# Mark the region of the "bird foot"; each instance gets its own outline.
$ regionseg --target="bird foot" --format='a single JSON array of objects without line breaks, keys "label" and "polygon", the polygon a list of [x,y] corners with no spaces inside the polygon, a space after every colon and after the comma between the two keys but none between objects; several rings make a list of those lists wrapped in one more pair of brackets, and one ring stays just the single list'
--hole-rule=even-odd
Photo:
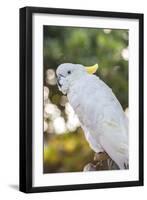
[{"label": "bird foot", "polygon": [[94,158],[94,162],[96,162],[96,166],[95,164],[97,170],[114,170],[119,169],[119,168],[116,164],[109,156],[106,152],[98,152],[100,153],[95,153]]},{"label": "bird foot", "polygon": [[104,161],[110,158],[106,152],[98,152],[100,153],[95,153],[94,157],[94,161]]},{"label": "bird foot", "polygon": [[100,153],[95,153],[94,157],[94,161],[92,163],[88,163],[84,168],[83,171],[93,171],[108,170],[118,170],[119,168],[115,163],[109,156],[106,152],[98,152]]},{"label": "bird foot", "polygon": [[89,171],[96,171],[96,166],[94,164],[90,163],[86,164],[88,165],[85,165],[83,170],[84,172]]}]

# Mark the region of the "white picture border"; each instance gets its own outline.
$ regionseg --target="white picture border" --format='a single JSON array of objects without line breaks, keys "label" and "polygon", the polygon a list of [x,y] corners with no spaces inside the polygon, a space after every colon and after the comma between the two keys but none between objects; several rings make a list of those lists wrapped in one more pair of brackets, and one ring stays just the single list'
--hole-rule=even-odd
[{"label": "white picture border", "polygon": [[[33,42],[33,64],[33,78],[32,76],[33,84],[33,140],[33,144],[32,149],[33,155],[32,172],[33,170],[32,178],[34,187],[47,186],[64,185],[81,184],[98,183],[115,182],[134,181],[139,180],[139,132],[138,134],[139,126],[139,112],[138,114],[139,106],[139,56],[138,52],[139,48],[139,21],[134,19],[125,19],[96,17],[74,16],[68,15],[42,14],[33,14],[33,36],[32,34]],[[43,25],[63,26],[82,27],[102,28],[117,29],[129,29],[129,96],[129,170],[100,171],[92,172],[81,172],[61,173],[57,173],[43,174]]]}]

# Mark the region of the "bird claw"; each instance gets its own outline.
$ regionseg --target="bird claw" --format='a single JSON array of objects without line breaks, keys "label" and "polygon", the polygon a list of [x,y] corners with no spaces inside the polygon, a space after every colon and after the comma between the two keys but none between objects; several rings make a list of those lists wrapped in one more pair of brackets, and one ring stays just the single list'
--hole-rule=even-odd
[{"label": "bird claw", "polygon": [[110,158],[106,152],[98,152],[100,153],[95,153],[94,157],[94,161],[104,161]]},{"label": "bird claw", "polygon": [[98,152],[100,153],[95,153],[94,158],[94,159],[93,163],[89,163],[86,165],[85,166],[83,170],[83,171],[87,172],[85,171],[93,171],[108,170],[118,170],[119,168],[114,161],[110,158],[106,152]]},{"label": "bird claw", "polygon": [[88,165],[85,165],[83,170],[84,172],[89,171],[96,171],[96,166],[94,164],[90,163],[86,164]]}]

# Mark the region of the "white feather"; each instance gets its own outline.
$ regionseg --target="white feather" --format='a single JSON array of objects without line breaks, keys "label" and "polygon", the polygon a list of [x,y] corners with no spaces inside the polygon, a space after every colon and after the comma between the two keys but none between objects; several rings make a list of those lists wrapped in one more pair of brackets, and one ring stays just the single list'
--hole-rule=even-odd
[{"label": "white feather", "polygon": [[116,162],[120,169],[124,169],[126,165],[128,165],[129,156],[128,151],[128,122],[123,110],[120,104],[110,88],[101,80],[97,76],[93,75],[88,75],[87,73],[83,73],[84,75],[78,77],[77,80],[73,75],[72,80],[72,85],[69,81],[69,85],[67,96],[71,105],[75,111],[78,116],[80,121],[86,137],[92,149],[96,152],[106,151],[109,156]]},{"label": "white feather", "polygon": [[68,97],[70,103],[74,109],[77,114],[79,118],[85,133],[85,135],[90,144],[91,148],[96,152],[99,152],[103,150],[107,152],[110,157],[116,162],[121,169],[125,168],[125,164],[128,165],[128,147],[127,120],[125,116],[121,106],[116,98],[112,92],[112,91],[106,84],[96,77],[88,75],[83,77],[75,84],[71,88]]}]

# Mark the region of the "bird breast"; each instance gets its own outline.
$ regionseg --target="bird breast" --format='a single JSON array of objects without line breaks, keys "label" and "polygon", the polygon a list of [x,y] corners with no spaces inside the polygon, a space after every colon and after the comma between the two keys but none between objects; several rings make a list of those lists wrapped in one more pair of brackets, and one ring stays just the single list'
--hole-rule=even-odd
[{"label": "bird breast", "polygon": [[106,102],[101,100],[101,95],[99,91],[98,81],[96,84],[94,80],[95,85],[94,83],[93,85],[93,81],[89,80],[88,81],[85,77],[85,80],[81,80],[76,84],[73,85],[73,88],[72,86],[68,95],[69,102],[73,108],[75,112],[78,116],[81,123],[88,128],[90,127],[91,133],[93,129],[93,133],[95,129],[96,128],[100,130],[101,128],[101,122],[103,121],[104,115],[103,117],[103,112],[101,112],[102,107],[103,107],[105,103]]},{"label": "bird breast", "polygon": [[116,124],[123,127],[121,128],[123,129],[125,124],[124,113],[120,104],[116,98],[112,91],[105,83],[95,76],[85,76],[71,87],[69,91],[68,96],[69,102],[78,116],[81,123],[89,129],[90,129],[91,133],[91,134],[95,134],[95,130],[99,130],[99,134],[103,133],[104,127],[107,122],[111,121],[114,126]]}]

